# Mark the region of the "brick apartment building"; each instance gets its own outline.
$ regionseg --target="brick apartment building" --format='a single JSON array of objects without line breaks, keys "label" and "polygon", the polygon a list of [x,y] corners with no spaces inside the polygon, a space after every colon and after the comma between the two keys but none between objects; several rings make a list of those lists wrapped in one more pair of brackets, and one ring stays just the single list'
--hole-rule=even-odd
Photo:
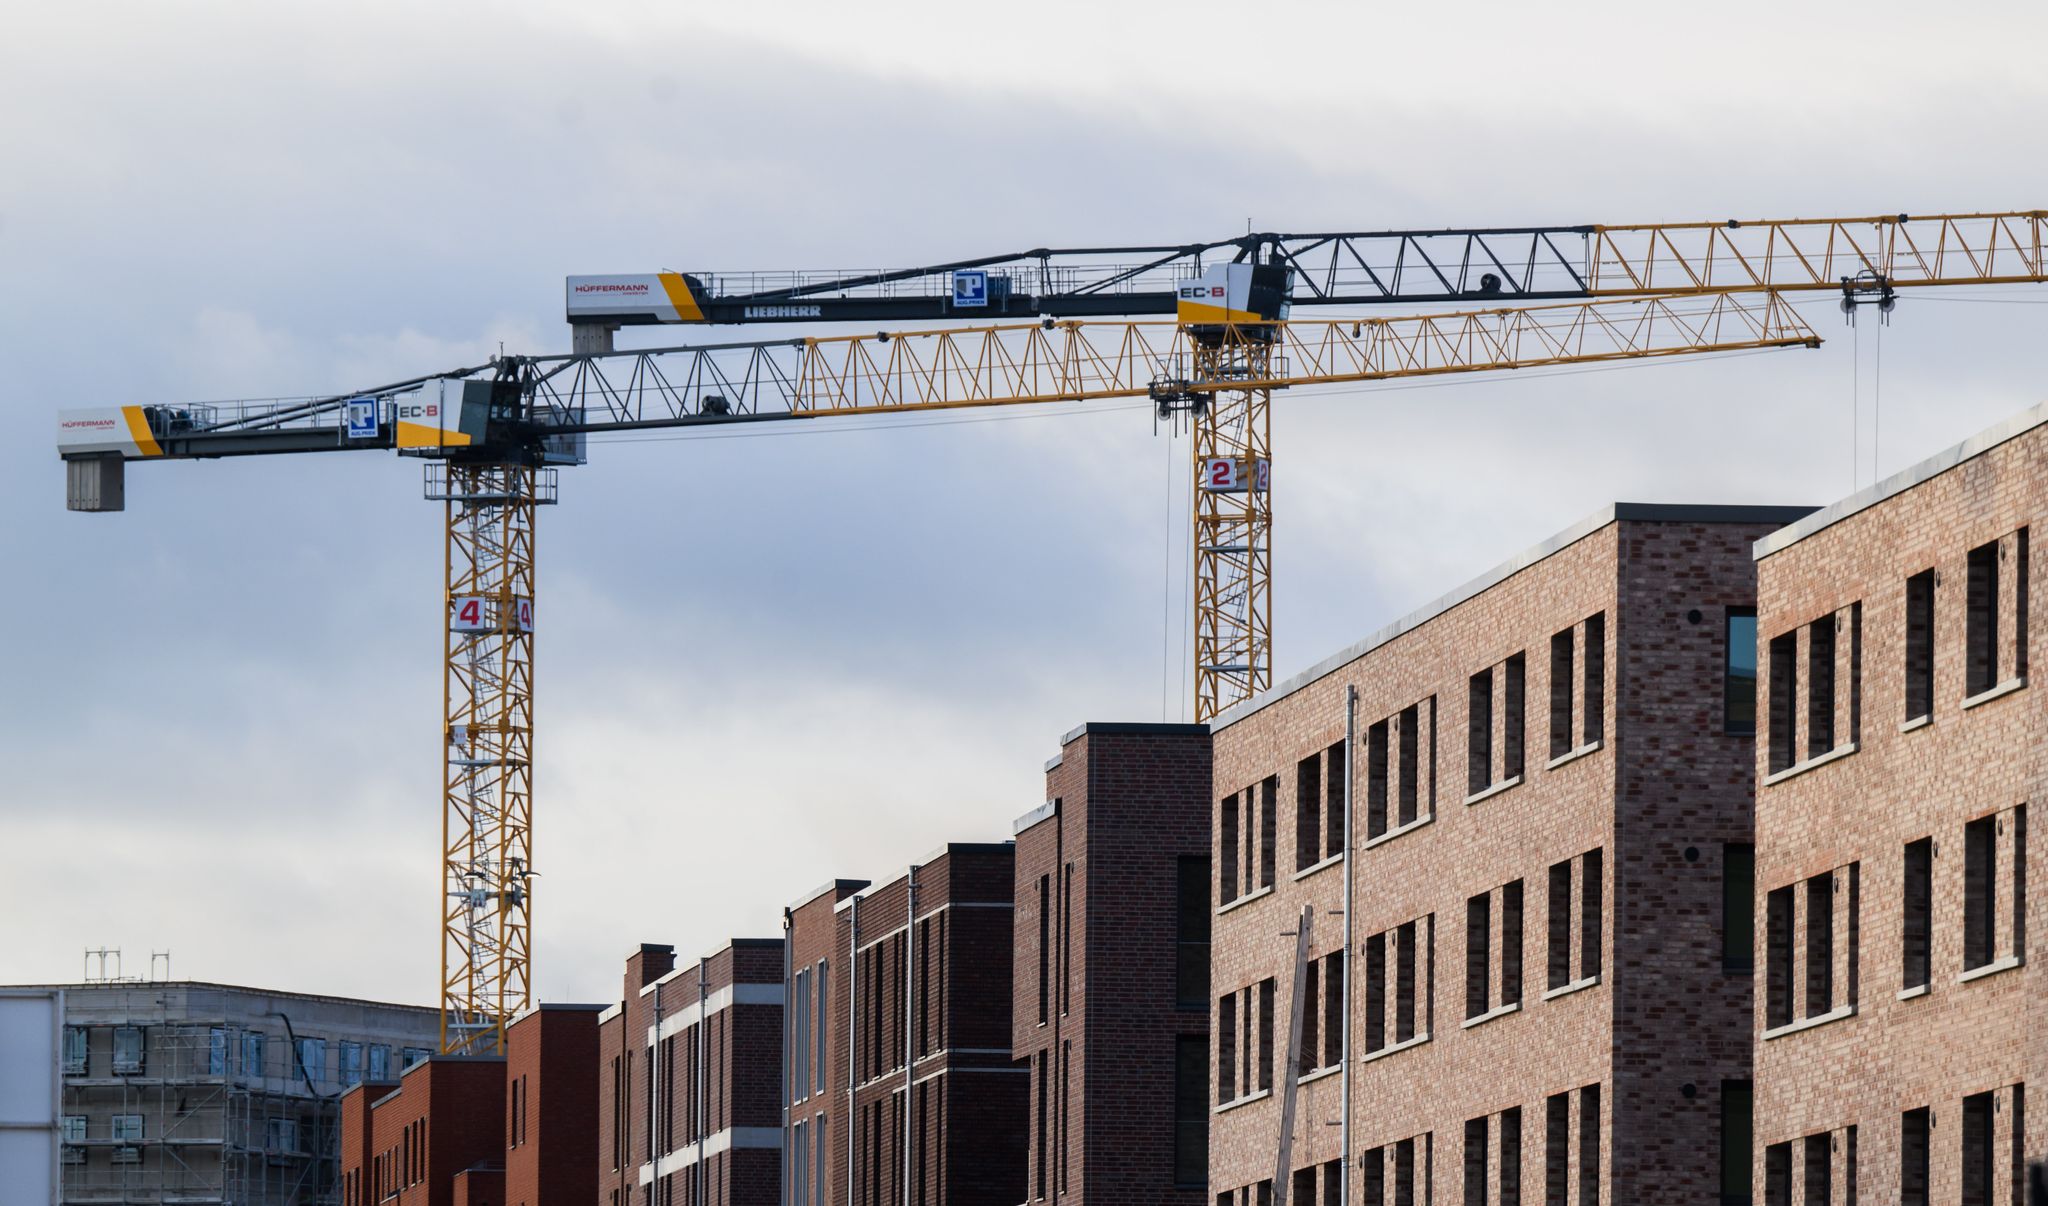
[{"label": "brick apartment building", "polygon": [[1757,897],[1759,910],[1754,1179],[1767,1206],[1837,1202],[2020,1204],[2025,1153],[2048,1150],[2048,1106],[2026,1087],[2043,1083],[2048,984],[2038,967],[2044,907],[2025,890],[2044,871],[2029,800],[2043,780],[2048,697],[2029,689],[2029,646],[2040,594],[2031,588],[2030,527],[2048,508],[2048,407],[2039,407],[1758,542],[1762,734],[1757,744]]},{"label": "brick apartment building", "polygon": [[[1614,505],[1220,719],[1214,727],[1213,1110],[1209,1181],[1218,1206],[1263,1206],[1284,1176],[1294,1206],[1339,1202],[1344,1177],[1358,1206],[1435,1203],[1712,1203],[1746,1193],[1752,976],[1748,967],[1752,782],[1754,542],[1807,509]],[[1298,1086],[1286,1168],[1277,1168],[1290,1070]],[[1310,924],[1306,960],[1296,959],[1302,922]],[[1300,975],[1299,1038],[1289,1039]],[[1345,960],[1347,911],[1355,959]]]},{"label": "brick apartment building", "polygon": [[594,1113],[598,1206],[776,1206],[781,1196],[782,1126],[778,1097],[784,1025],[784,942],[780,939],[735,939],[711,955],[677,966],[672,945],[643,944],[626,962],[623,1000],[600,1015],[597,1054],[599,1091]]},{"label": "brick apartment building", "polygon": [[1209,942],[1211,913],[1209,832],[1210,740],[1207,725],[1094,723],[1068,733],[1046,771],[1047,804],[1016,820],[1012,1052],[1028,1072],[1026,1201],[1127,1206],[1200,1206],[1207,1201]]},{"label": "brick apartment building", "polygon": [[507,1028],[505,1056],[427,1056],[394,1079],[365,1080],[341,1096],[341,1206],[372,1206],[395,1199],[399,1206],[551,1206],[558,1202],[590,1202],[596,1192],[598,1006],[543,1004]]},{"label": "brick apartment building", "polygon": [[1016,1206],[1024,1196],[1025,1076],[1011,1061],[1013,844],[951,843],[882,886],[836,880],[787,910],[789,952],[788,1198],[790,1206],[893,1206]]}]

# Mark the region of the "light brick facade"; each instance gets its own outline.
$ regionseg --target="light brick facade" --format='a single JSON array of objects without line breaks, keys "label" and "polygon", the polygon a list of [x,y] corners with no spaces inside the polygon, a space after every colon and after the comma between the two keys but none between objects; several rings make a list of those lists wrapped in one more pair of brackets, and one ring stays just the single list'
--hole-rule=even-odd
[{"label": "light brick facade", "polygon": [[2027,644],[2041,622],[2025,537],[2048,507],[2048,410],[2038,408],[1758,544],[1760,680],[1757,805],[1756,1200],[1769,1206],[1845,1201],[1851,1183],[1862,1201],[2013,1206],[2022,1198],[2023,1158],[2048,1148],[2048,1101],[2025,1099],[2044,1082],[2043,904],[2025,885],[2042,882],[2041,819],[2027,808],[2043,779],[2048,697],[2027,684]]},{"label": "light brick facade", "polygon": [[[1213,827],[1218,899],[1213,948],[1210,1190],[1219,1204],[1262,1206],[1284,1184],[1296,1206],[1337,1201],[1338,1178],[1349,1179],[1352,1204],[1494,1202],[1518,1179],[1523,1203],[1714,1203],[1720,1191],[1722,1084],[1748,1081],[1750,976],[1724,962],[1724,854],[1750,841],[1752,738],[1725,725],[1728,618],[1755,605],[1752,541],[1806,513],[1806,509],[1616,505],[1218,721],[1214,741]],[[1296,934],[1306,912],[1311,930],[1290,1167],[1277,1170],[1296,975]],[[1343,958],[1348,872],[1353,946]],[[1347,697],[1356,690],[1354,741],[1347,746]],[[1348,1080],[1350,1163],[1344,1163],[1344,1095]]]},{"label": "light brick facade", "polygon": [[1017,821],[1012,1050],[1029,1075],[1027,1193],[1030,1201],[1128,1206],[1197,1206],[1206,1199],[1208,981],[1210,740],[1206,725],[1088,724],[1068,734],[1046,774],[1047,803]]}]

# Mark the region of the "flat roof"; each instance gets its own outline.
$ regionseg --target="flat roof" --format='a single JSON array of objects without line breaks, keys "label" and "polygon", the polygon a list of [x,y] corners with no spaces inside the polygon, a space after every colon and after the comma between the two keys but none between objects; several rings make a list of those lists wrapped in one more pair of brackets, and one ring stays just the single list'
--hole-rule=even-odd
[{"label": "flat roof", "polygon": [[200,981],[150,980],[119,980],[66,983],[7,985],[1,987],[45,990],[58,989],[70,993],[134,990],[159,991],[174,989],[190,991],[216,991],[268,997],[277,997],[433,1013],[437,1012],[434,1007],[335,995]]},{"label": "flat roof", "polygon": [[2043,402],[2016,414],[1973,435],[1967,439],[1847,497],[1755,542],[1754,555],[1758,561],[1860,512],[1901,493],[2048,422],[2048,402]]},{"label": "flat roof", "polygon": [[1661,522],[1790,524],[1813,513],[1814,508],[1795,506],[1634,503],[1616,502],[1600,509],[1348,647],[1329,656],[1253,698],[1224,711],[1209,724],[1214,734],[1416,628],[1617,521]]}]

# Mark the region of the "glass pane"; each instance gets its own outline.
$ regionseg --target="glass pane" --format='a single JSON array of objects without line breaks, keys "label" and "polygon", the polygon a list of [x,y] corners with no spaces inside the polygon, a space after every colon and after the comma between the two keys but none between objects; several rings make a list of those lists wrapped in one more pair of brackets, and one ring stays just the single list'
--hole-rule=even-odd
[{"label": "glass pane", "polygon": [[1724,726],[1727,733],[1754,734],[1757,667],[1757,621],[1754,609],[1729,609],[1726,625]]}]

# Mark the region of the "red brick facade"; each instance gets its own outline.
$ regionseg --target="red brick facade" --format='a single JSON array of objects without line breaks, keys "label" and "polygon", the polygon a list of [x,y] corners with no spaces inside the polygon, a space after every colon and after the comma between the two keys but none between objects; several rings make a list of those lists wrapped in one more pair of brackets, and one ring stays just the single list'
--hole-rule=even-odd
[{"label": "red brick facade", "polygon": [[[502,1170],[506,1144],[502,1117],[506,1068],[505,1057],[435,1055],[406,1069],[396,1085],[364,1083],[351,1088],[342,1098],[341,1200],[344,1206],[455,1206],[457,1175],[471,1169]],[[468,1206],[503,1206],[503,1199],[490,1197],[481,1181],[466,1188]]]},{"label": "red brick facade", "polygon": [[778,1098],[783,1020],[783,942],[779,939],[736,939],[710,956],[677,967],[671,947],[646,944],[626,962],[624,1001],[604,1013],[597,1033],[596,1170],[598,1206],[776,1206],[781,1193],[781,1112]]},{"label": "red brick facade", "polygon": [[[498,1198],[506,1206],[585,1206],[595,1197],[597,1180],[598,1016],[601,1006],[545,1003],[514,1023],[507,1031],[504,1173]],[[481,1183],[471,1189],[474,1201],[491,1191]]]},{"label": "red brick facade", "polygon": [[1017,821],[1011,1045],[1028,1074],[1026,1200],[1147,1206],[1195,1206],[1206,1201],[1210,741],[1206,725],[1089,724],[1069,735],[1047,773],[1047,804]]},{"label": "red brick facade", "polygon": [[807,1206],[885,1206],[905,1200],[906,1177],[913,1190],[909,1200],[940,1206],[1016,1206],[1023,1196],[1025,1076],[1010,1060],[1013,845],[950,844],[893,881],[871,889],[858,881],[837,881],[789,910],[788,919],[791,1057],[787,1138],[791,1200]]},{"label": "red brick facade", "polygon": [[[1724,855],[1751,832],[1750,737],[1724,725],[1727,617],[1755,604],[1750,542],[1806,512],[1776,508],[1680,508],[1618,505],[1220,721],[1214,734],[1213,841],[1218,899],[1213,948],[1210,1189],[1219,1203],[1259,1206],[1283,1177],[1295,1206],[1334,1201],[1347,1178],[1353,1203],[1498,1202],[1517,1184],[1523,1202],[1715,1203],[1720,1187],[1722,1086],[1748,1080],[1749,975],[1724,965]],[[1277,1169],[1296,991],[1296,933],[1308,921],[1290,1166]],[[1348,873],[1353,947],[1344,958]],[[1347,696],[1357,695],[1347,758]],[[1344,1163],[1347,1078],[1350,1165]]]},{"label": "red brick facade", "polygon": [[2048,1104],[2026,1091],[2043,1083],[2045,981],[2037,964],[2048,917],[2025,883],[2042,881],[2041,819],[2028,806],[2043,780],[2048,698],[2028,685],[2028,644],[2043,616],[2025,539],[2048,506],[2048,417],[2039,409],[1759,544],[1759,718],[1757,815],[1756,1200],[1769,1206],[1844,1199],[1848,1184],[1867,1202],[2019,1204],[2023,1156],[2048,1149]]}]

